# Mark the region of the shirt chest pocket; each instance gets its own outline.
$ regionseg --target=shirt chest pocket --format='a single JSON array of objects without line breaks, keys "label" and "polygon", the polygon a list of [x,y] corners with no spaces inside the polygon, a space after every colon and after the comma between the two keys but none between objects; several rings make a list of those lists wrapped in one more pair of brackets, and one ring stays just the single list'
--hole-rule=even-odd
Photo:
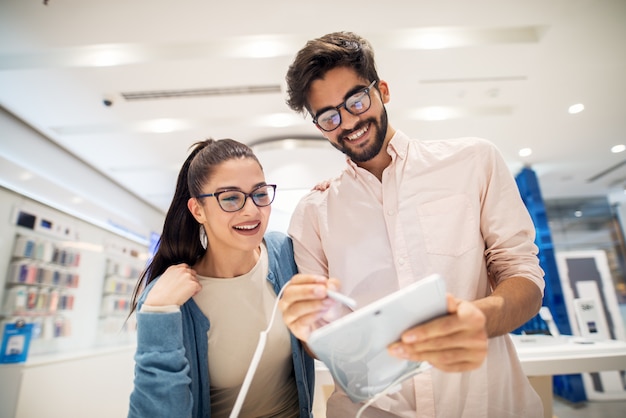
[{"label": "shirt chest pocket", "polygon": [[417,208],[417,214],[423,234],[425,248],[429,254],[453,256],[460,256],[481,243],[480,228],[477,221],[477,217],[467,196],[462,194],[458,194],[421,204]]}]

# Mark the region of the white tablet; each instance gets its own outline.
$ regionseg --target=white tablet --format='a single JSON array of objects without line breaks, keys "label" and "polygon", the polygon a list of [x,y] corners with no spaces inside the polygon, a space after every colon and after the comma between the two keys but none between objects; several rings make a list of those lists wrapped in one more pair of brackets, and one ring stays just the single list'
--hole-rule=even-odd
[{"label": "white tablet", "polygon": [[416,325],[446,314],[447,310],[445,286],[443,278],[438,275],[431,275],[409,286],[405,287],[312,332],[307,343],[316,355],[328,368],[334,379],[346,393],[354,403],[367,400],[390,386],[398,383],[416,372],[421,363],[396,358],[387,353],[387,346],[398,340],[403,332]]}]

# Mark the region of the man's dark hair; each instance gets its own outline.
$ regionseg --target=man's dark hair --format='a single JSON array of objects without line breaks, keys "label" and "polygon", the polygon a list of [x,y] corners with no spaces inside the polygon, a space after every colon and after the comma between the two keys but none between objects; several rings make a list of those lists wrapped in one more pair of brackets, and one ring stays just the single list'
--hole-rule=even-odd
[{"label": "man's dark hair", "polygon": [[343,66],[353,69],[362,79],[370,81],[379,80],[375,65],[374,52],[369,42],[363,38],[351,32],[335,32],[307,42],[305,46],[299,51],[288,70],[286,77],[288,98],[286,102],[289,107],[296,112],[303,113],[310,110],[307,96],[312,82],[325,76],[326,72],[334,68]]}]

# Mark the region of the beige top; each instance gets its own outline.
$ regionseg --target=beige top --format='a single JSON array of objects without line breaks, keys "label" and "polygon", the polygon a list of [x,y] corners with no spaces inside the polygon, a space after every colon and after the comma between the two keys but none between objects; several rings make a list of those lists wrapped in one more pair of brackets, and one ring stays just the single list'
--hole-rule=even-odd
[{"label": "beige top", "polygon": [[[228,417],[234,404],[258,343],[260,334],[268,326],[277,297],[271,285],[267,280],[268,272],[268,255],[264,244],[262,244],[260,260],[250,272],[238,277],[225,279],[197,276],[203,288],[193,299],[212,324],[208,333],[208,358],[211,387],[211,415],[215,418]],[[290,339],[290,335],[278,307],[273,324],[268,334],[265,348],[240,414],[241,417],[263,417],[268,416],[295,417],[299,416],[297,389],[294,378]]]},{"label": "beige top", "polygon": [[[355,299],[360,307],[433,273],[440,273],[446,281],[447,290],[458,298],[472,300],[487,296],[496,283],[517,276],[530,280],[543,290],[543,273],[538,264],[537,249],[533,242],[535,230],[509,169],[494,146],[482,139],[446,140],[428,142],[412,140],[398,130],[387,148],[393,162],[383,171],[382,182],[370,173],[351,163],[325,192],[314,191],[304,198],[294,212],[289,230],[293,240],[296,261],[301,272],[328,275],[341,280],[343,292]],[[435,369],[404,383],[401,391],[380,399],[363,413],[363,418],[395,416],[404,417],[440,417],[471,418],[537,417],[543,414],[541,402],[522,371],[513,342],[507,335],[490,339],[487,359],[479,370],[463,373],[445,373]],[[328,403],[327,416],[342,418],[354,415],[358,407],[338,389]]]}]

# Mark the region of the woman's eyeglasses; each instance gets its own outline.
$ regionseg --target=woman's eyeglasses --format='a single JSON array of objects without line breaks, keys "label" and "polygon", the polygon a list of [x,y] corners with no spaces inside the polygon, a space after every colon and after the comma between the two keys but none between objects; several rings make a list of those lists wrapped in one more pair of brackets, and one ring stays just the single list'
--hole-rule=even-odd
[{"label": "woman's eyeglasses", "polygon": [[340,111],[341,107],[344,107],[346,111],[355,116],[363,113],[370,109],[371,103],[370,91],[377,81],[375,80],[368,86],[350,96],[341,104],[333,108],[322,110],[315,115],[313,121],[319,128],[327,132],[332,131],[339,127],[342,121]]},{"label": "woman's eyeglasses", "polygon": [[263,185],[256,188],[249,193],[245,193],[238,190],[224,190],[209,194],[203,194],[196,196],[196,198],[215,197],[221,209],[227,212],[235,212],[241,210],[245,205],[247,199],[249,196],[257,207],[263,207],[268,206],[274,201],[276,185],[271,184],[269,185]]}]

